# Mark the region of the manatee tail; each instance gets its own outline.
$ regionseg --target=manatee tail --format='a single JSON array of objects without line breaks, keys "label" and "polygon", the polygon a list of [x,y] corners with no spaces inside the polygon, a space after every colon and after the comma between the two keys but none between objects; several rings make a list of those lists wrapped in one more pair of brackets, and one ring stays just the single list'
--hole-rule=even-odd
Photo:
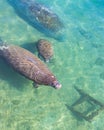
[{"label": "manatee tail", "polygon": [[3,41],[0,37],[0,56],[4,55],[3,54],[3,51],[6,49],[8,49],[8,47],[4,41],[3,43]]}]

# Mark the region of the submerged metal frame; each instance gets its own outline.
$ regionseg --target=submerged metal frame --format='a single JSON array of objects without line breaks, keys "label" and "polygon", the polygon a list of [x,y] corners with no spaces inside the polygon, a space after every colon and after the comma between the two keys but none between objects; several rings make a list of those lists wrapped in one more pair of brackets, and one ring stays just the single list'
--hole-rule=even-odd
[{"label": "submerged metal frame", "polygon": [[[80,95],[80,98],[78,99],[70,106],[66,104],[67,108],[71,110],[73,113],[86,120],[90,122],[93,118],[99,114],[99,112],[103,110],[104,108],[104,104],[103,104],[99,101],[95,99],[86,93],[81,89],[80,89],[75,86],[74,87]],[[81,104],[83,103],[86,102],[92,105],[93,106],[97,106],[100,108],[96,109],[96,108],[92,111],[93,110],[86,112],[88,113],[81,112],[81,109],[80,111],[76,110],[76,107]],[[87,108],[86,109],[87,111]]]}]

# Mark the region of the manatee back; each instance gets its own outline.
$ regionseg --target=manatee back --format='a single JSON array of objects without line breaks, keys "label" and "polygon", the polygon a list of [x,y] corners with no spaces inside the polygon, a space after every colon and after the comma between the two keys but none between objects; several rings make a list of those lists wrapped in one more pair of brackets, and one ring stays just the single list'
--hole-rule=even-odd
[{"label": "manatee back", "polygon": [[3,50],[3,56],[10,65],[17,71],[29,79],[30,79],[38,83],[38,84],[42,84],[44,79],[47,75],[53,75],[49,70],[45,64],[37,57],[27,50],[23,48],[13,45],[9,45],[11,46],[7,46],[9,47]]}]

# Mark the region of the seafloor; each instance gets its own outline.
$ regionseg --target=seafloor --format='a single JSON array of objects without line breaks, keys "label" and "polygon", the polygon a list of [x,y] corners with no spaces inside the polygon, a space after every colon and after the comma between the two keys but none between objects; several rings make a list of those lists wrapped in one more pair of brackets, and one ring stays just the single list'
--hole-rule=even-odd
[{"label": "seafloor", "polygon": [[[100,111],[90,122],[71,112],[68,106],[71,106],[80,96],[76,90],[74,86],[82,90],[89,95],[103,104],[104,104],[104,0],[84,0],[68,0],[64,1],[56,0],[52,1],[44,0],[38,0],[45,4],[55,11],[63,21],[65,25],[65,31],[66,39],[61,42],[51,37],[47,37],[47,36],[31,26],[25,21],[17,15],[12,6],[5,0],[0,0],[0,36],[3,41],[21,46],[26,47],[35,54],[38,55],[35,46],[36,41],[42,38],[49,40],[51,42],[54,49],[54,56],[52,60],[48,63],[46,63],[51,70],[55,74],[62,85],[62,87],[60,90],[56,90],[50,87],[42,86],[37,89],[32,86],[32,82],[20,75],[11,68],[4,60],[0,58],[0,130],[104,130],[104,111]],[[89,106],[86,101],[80,105],[79,103],[79,108],[76,108],[77,110],[85,112],[88,108],[89,114],[90,112]],[[94,105],[91,110],[97,109],[96,106],[100,104],[90,102],[90,105]]]}]

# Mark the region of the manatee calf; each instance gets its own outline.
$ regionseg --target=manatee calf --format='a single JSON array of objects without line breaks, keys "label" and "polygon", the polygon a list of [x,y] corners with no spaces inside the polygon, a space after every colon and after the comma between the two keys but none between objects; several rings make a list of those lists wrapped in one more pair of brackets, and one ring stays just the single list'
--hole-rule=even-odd
[{"label": "manatee calf", "polygon": [[47,62],[52,58],[53,54],[53,48],[50,42],[44,39],[40,39],[39,41],[38,39],[37,46],[39,53],[45,60]]},{"label": "manatee calf", "polygon": [[1,45],[0,46],[0,56],[2,56],[14,69],[24,76],[31,80],[35,83],[41,85],[48,85],[53,87],[57,89],[60,88],[61,88],[61,84],[58,82],[56,78],[44,63],[37,57],[27,50],[18,46],[14,45],[7,45],[3,44]]}]

